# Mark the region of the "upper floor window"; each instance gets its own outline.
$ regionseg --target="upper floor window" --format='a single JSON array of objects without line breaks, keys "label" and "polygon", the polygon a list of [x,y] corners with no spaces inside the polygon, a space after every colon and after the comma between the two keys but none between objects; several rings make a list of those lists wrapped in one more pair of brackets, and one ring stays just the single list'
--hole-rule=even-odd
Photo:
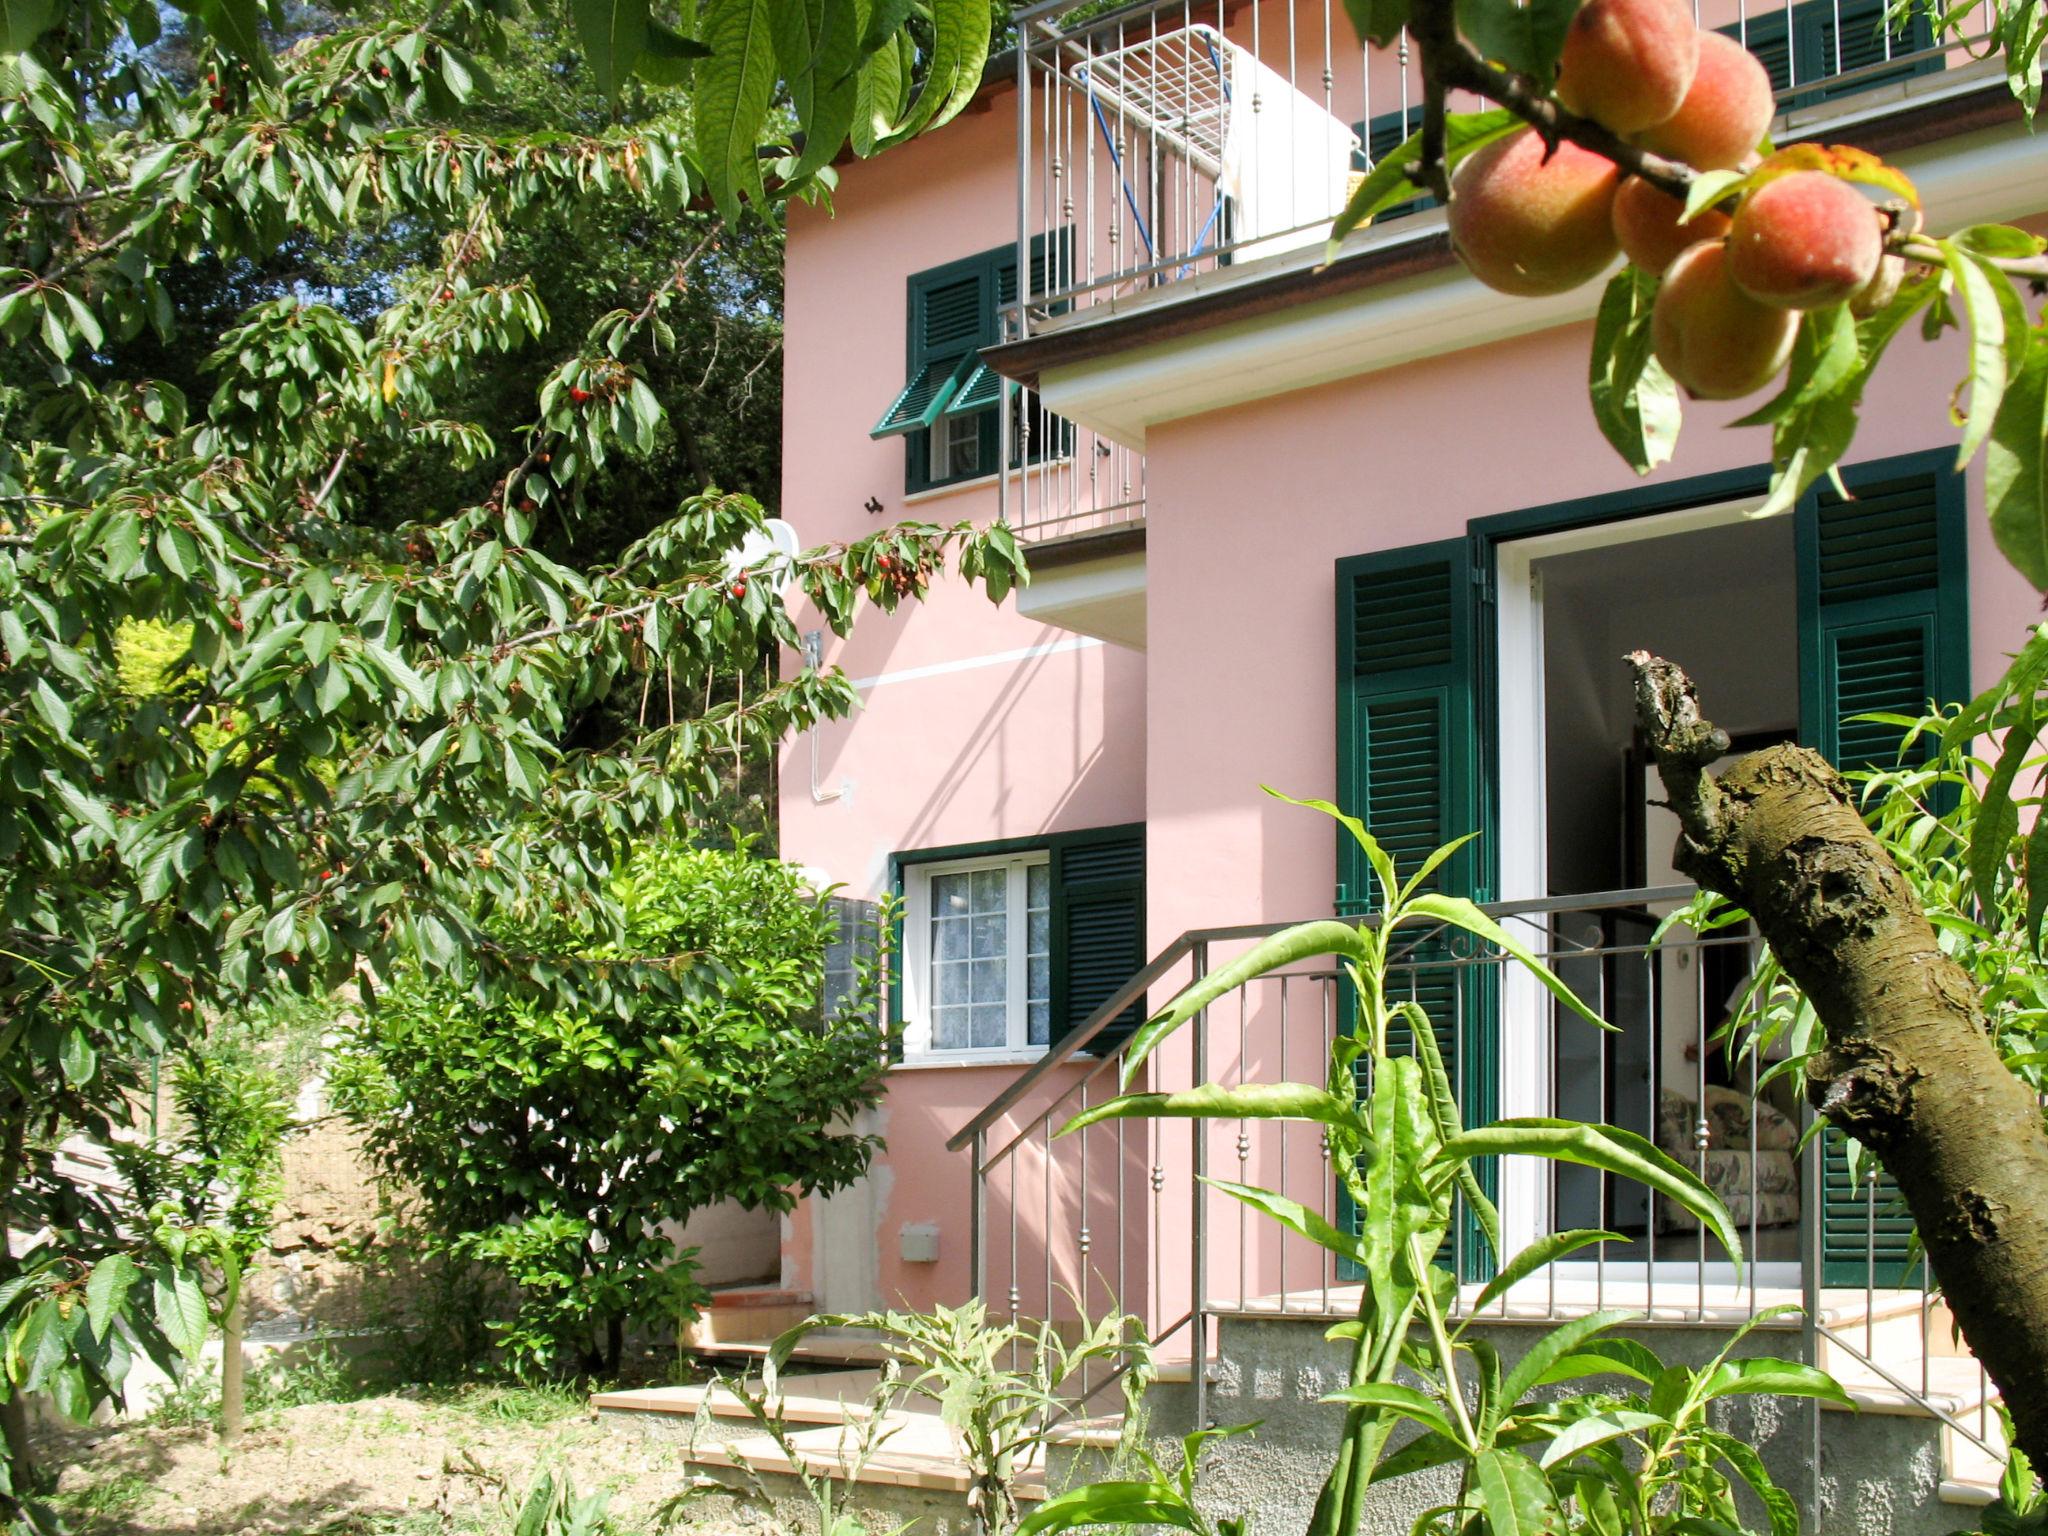
[{"label": "upper floor window", "polygon": [[[1002,379],[979,359],[979,351],[1002,340],[1002,311],[1017,301],[1017,246],[1008,244],[909,277],[906,383],[870,433],[874,438],[901,435],[906,441],[906,491],[913,493],[987,475],[996,471],[1001,439],[998,414],[1005,397]],[[1025,407],[1018,390],[1009,392],[1013,413],[1012,462],[1040,456],[1047,436],[1039,409]],[[1034,242],[1032,292],[1048,292],[1044,236]]]}]

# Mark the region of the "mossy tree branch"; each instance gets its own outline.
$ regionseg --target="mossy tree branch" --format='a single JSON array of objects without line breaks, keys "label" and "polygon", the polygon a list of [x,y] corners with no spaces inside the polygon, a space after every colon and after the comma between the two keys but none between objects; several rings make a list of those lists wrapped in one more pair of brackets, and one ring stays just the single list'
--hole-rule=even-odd
[{"label": "mossy tree branch", "polygon": [[1706,768],[1728,750],[1728,737],[1703,716],[1691,680],[1669,661],[1639,651],[1627,658],[1636,678],[1637,711],[1682,830],[1674,861],[1679,871],[1743,907],[1816,1011],[1827,1043],[1806,1065],[1806,1095],[1815,1109],[1875,1153],[1902,1190],[1949,1308],[2012,1412],[2018,1445],[2040,1466],[2048,1455],[2048,1145],[2048,1132],[2033,1094],[2000,1060],[1972,979],[1942,951],[1910,883],[1863,821],[1839,773],[1813,750],[1782,745],[1746,756],[1716,778]]}]

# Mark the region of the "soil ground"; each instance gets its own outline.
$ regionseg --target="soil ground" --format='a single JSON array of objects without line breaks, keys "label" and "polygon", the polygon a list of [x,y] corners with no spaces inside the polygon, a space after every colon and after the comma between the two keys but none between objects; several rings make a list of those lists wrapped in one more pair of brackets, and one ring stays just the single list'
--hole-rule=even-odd
[{"label": "soil ground", "polygon": [[[56,1498],[80,1536],[459,1536],[512,1529],[511,1513],[540,1472],[567,1473],[579,1495],[606,1489],[619,1536],[654,1530],[656,1510],[691,1481],[678,1448],[597,1424],[573,1393],[482,1387],[443,1393],[405,1394],[270,1409],[253,1415],[241,1441],[225,1456],[212,1426],[164,1427],[150,1423],[51,1433],[38,1446],[44,1464],[61,1470]],[[769,1527],[720,1500],[698,1507],[681,1528],[697,1536],[751,1536]]]}]

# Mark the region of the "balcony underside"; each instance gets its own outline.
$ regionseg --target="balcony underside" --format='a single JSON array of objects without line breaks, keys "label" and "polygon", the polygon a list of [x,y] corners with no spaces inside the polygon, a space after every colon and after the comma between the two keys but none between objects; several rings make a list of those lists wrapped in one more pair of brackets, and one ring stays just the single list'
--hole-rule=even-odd
[{"label": "balcony underside", "polygon": [[1146,645],[1146,594],[1144,528],[1142,521],[1104,532],[1033,541],[1027,546],[1031,582],[1017,592],[1015,603],[1022,616],[1141,651]]}]

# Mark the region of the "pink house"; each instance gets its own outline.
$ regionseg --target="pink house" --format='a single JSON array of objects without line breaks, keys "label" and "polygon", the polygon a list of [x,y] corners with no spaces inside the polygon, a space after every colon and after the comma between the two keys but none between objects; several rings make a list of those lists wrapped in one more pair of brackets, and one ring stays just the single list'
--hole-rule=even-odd
[{"label": "pink house", "polygon": [[[1345,1274],[1193,1180],[1200,1171],[1263,1184],[1347,1220],[1316,1136],[1264,1127],[1135,1124],[1052,1138],[1073,1110],[1114,1090],[1117,1043],[1132,1018],[1277,924],[1366,910],[1367,889],[1326,819],[1260,792],[1327,798],[1364,817],[1405,866],[1460,832],[1483,833],[1435,878],[1506,913],[1621,1030],[1608,1038],[1564,1022],[1525,981],[1446,941],[1424,940],[1404,973],[1451,1053],[1470,1116],[1538,1112],[1629,1124],[1704,1168],[1744,1226],[1748,1268],[1632,1185],[1540,1167],[1493,1170],[1510,1238],[1604,1224],[1635,1239],[1586,1250],[1516,1293],[1541,1314],[1602,1300],[1707,1320],[1804,1297],[1839,1344],[1908,1293],[1918,1344],[1899,1390],[1928,1388],[1931,1325],[1882,1184],[1855,1181],[1838,1145],[1794,1152],[1795,1096],[1746,1113],[1752,1072],[1707,1039],[1750,967],[1745,935],[1648,943],[1677,900],[1670,829],[1633,738],[1623,651],[1644,646],[1684,662],[1740,742],[1798,738],[1855,765],[1888,756],[1891,740],[1853,716],[1969,694],[1997,676],[2040,601],[1990,545],[1979,465],[1957,474],[1948,400],[1966,365],[1956,340],[1899,342],[1877,380],[1844,475],[1855,499],[1813,493],[1790,515],[1758,520],[1769,443],[1733,406],[1692,405],[1673,461],[1640,480],[1600,438],[1584,384],[1598,284],[1549,300],[1505,299],[1463,275],[1425,198],[1353,235],[1326,265],[1323,242],[1353,174],[1404,137],[1420,96],[1403,52],[1364,53],[1330,0],[1174,0],[1067,23],[1053,3],[1019,12],[1024,51],[1000,57],[971,108],[939,133],[842,172],[834,210],[795,209],[788,244],[784,515],[807,542],[857,537],[896,520],[1006,519],[1030,545],[1032,584],[999,607],[957,583],[821,652],[859,682],[865,708],[792,743],[781,766],[783,851],[859,895],[904,902],[895,973],[905,1046],[875,1124],[888,1146],[861,1187],[805,1206],[783,1228],[782,1283],[828,1310],[986,1298],[998,1311],[1138,1310],[1180,1355],[1209,1359],[1216,1317],[1341,1310]],[[1995,65],[1881,26],[1882,0],[1704,0],[1707,13],[1771,65],[1786,109],[1774,136],[1862,144],[1909,169],[1937,225],[2038,220],[2048,208],[2048,138],[2024,127]],[[1319,1077],[1344,1001],[1334,977],[1309,966],[1238,989],[1157,1058],[1152,1084]],[[1486,1264],[1468,1237],[1458,1261],[1475,1282]]]}]

